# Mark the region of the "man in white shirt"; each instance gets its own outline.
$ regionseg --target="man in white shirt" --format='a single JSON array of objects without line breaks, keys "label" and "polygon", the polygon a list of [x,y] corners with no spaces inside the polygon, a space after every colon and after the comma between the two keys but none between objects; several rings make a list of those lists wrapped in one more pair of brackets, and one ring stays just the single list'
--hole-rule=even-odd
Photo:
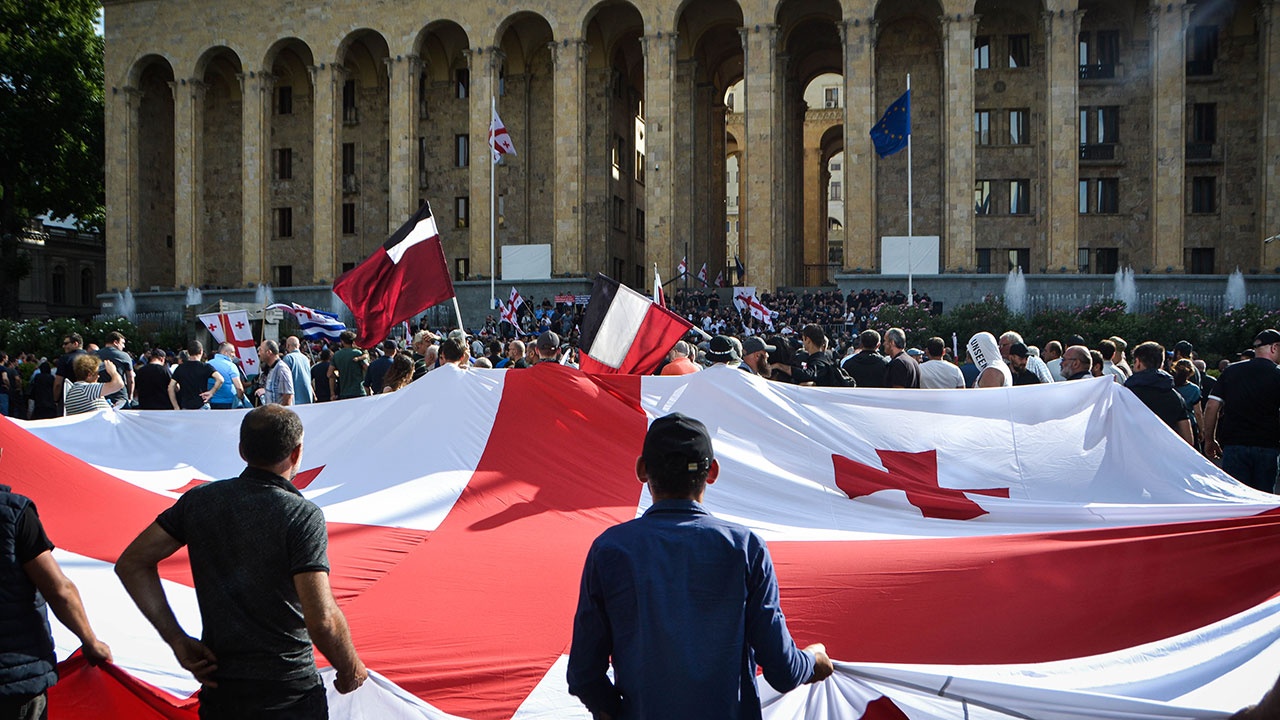
[{"label": "man in white shirt", "polygon": [[965,388],[965,383],[963,375],[957,366],[944,359],[946,347],[945,341],[940,337],[932,337],[926,343],[925,350],[928,360],[920,364],[919,368],[920,380],[920,387],[924,389],[932,389]]}]

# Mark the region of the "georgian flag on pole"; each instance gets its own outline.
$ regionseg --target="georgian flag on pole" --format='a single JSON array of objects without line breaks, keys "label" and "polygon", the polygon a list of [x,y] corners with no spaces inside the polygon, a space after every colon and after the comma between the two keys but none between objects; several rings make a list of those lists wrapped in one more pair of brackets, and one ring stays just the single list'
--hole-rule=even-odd
[{"label": "georgian flag on pole", "polygon": [[496,99],[492,99],[492,118],[489,133],[489,139],[492,155],[492,161],[496,164],[502,156],[507,154],[516,155],[516,151],[506,128],[496,110]]},{"label": "georgian flag on pole", "polygon": [[603,275],[597,275],[581,326],[580,349],[580,366],[583,371],[595,373],[647,374],[655,370],[670,350],[692,326],[688,321],[649,298]]},{"label": "georgian flag on pole", "polygon": [[[260,373],[260,362],[247,311],[243,310],[237,310],[228,312],[204,314],[199,315],[199,320],[210,333],[218,345],[228,341],[235,347],[236,355],[241,361],[245,374],[251,376]],[[210,357],[218,348],[206,348],[205,358]]]},{"label": "georgian flag on pole", "polygon": [[724,272],[722,268],[717,275],[714,283],[716,287],[724,287]]},{"label": "georgian flag on pole", "polygon": [[392,327],[455,295],[437,228],[428,203],[424,203],[421,208],[363,263],[339,277],[332,290],[352,311],[360,330],[355,344],[360,347],[372,347],[387,337]]},{"label": "georgian flag on pole", "polygon": [[704,262],[696,276],[699,281],[705,286],[709,285],[708,284],[707,279],[707,264]]},{"label": "georgian flag on pole", "polygon": [[[837,664],[831,679],[780,695],[759,678],[764,720],[1015,720],[1212,720],[1256,702],[1276,680],[1280,628],[1280,498],[1237,483],[1176,436],[1126,389],[1105,379],[983,390],[903,391],[796,387],[721,366],[681,377],[594,376],[546,362],[521,372],[441,368],[393,394],[296,407],[308,437],[295,487],[322,509],[329,529],[330,579],[371,681],[354,694],[336,695],[331,668],[322,669],[333,717],[496,720],[588,717],[566,688],[565,664],[584,557],[598,533],[648,510],[652,500],[633,472],[648,422],[674,411],[706,423],[722,470],[703,502],[709,513],[746,525],[768,542],[789,630],[800,646],[822,641]],[[0,419],[0,482],[33,499],[65,573],[78,585],[95,628],[114,653],[114,665],[90,668],[79,657],[63,662],[48,702],[58,720],[196,719],[197,685],[137,609],[111,570],[123,547],[191,486],[239,474],[238,413],[164,413],[118,410],[29,422]],[[189,565],[180,555],[159,566],[166,593],[185,629],[199,636],[199,612]],[[65,660],[81,642],[51,617],[57,655]],[[442,452],[402,453],[393,449],[421,446],[424,437]]]},{"label": "georgian flag on pole", "polygon": [[512,287],[509,297],[509,305],[511,306],[513,314],[517,313],[522,305],[524,305],[524,301],[521,295],[516,288]]},{"label": "georgian flag on pole", "polygon": [[688,272],[687,256],[681,259],[677,266],[677,278],[686,276]]},{"label": "georgian flag on pole", "polygon": [[499,299],[500,311],[499,321],[509,323],[514,327],[518,327],[516,311],[516,305],[513,303],[505,303]]},{"label": "georgian flag on pole", "polygon": [[733,303],[740,313],[747,313],[752,317],[765,323],[769,329],[773,330],[772,313],[758,298],[755,287],[740,287],[734,292]]},{"label": "georgian flag on pole", "polygon": [[299,324],[303,336],[309,340],[338,340],[341,334],[346,328],[345,324],[341,322],[335,314],[318,310],[296,303],[277,303],[270,306],[266,309],[277,309],[288,312],[294,316]]},{"label": "georgian flag on pole", "polygon": [[667,307],[663,285],[659,272],[657,264],[655,262],[654,268],[653,301],[661,307]]}]

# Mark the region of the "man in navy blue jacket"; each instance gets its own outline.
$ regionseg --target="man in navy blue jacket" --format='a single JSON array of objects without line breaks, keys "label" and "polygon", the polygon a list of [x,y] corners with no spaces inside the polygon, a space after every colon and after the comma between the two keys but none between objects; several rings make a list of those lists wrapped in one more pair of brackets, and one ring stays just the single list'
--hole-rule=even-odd
[{"label": "man in navy blue jacket", "polygon": [[[580,698],[597,720],[708,718],[731,720],[762,717],[755,677],[758,662],[768,683],[781,692],[828,677],[834,669],[821,643],[800,650],[790,636],[779,603],[778,586],[765,542],[745,527],[714,518],[701,504],[707,485],[715,482],[719,468],[704,424],[678,413],[653,421],[635,467],[638,478],[648,484],[654,503],[641,518],[607,529],[592,545],[584,568],[568,666],[568,691]],[[612,657],[615,681],[605,675]]]}]

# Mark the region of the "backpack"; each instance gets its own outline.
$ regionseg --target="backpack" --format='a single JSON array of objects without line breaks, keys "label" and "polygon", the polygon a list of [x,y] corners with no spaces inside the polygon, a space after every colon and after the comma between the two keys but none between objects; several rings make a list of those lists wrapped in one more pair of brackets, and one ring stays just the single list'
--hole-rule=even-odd
[{"label": "backpack", "polygon": [[823,363],[815,384],[824,387],[857,387],[856,382],[841,366],[834,363]]}]

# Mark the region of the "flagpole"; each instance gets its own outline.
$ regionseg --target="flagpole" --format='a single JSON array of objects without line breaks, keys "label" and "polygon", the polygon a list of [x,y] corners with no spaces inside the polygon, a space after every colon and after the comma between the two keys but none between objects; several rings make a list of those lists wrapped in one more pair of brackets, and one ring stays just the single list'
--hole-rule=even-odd
[{"label": "flagpole", "polygon": [[[912,302],[913,290],[913,226],[912,222],[913,208],[912,165],[912,137],[909,112],[908,117],[909,124],[907,129],[908,173],[908,254],[907,262],[908,266],[908,283],[907,302],[909,306]],[[910,73],[908,73],[906,79],[906,86],[909,100],[911,86]],[[911,103],[908,99],[908,108]]]},{"label": "flagpole", "polygon": [[457,298],[455,293],[452,301],[455,311],[458,326],[465,334],[466,330],[463,323],[459,305]]},{"label": "flagpole", "polygon": [[[489,147],[491,155],[491,163],[490,167],[491,173],[490,220],[490,262],[491,298],[489,306],[490,311],[496,307],[496,260],[495,256],[496,238],[496,160],[493,156],[494,150],[494,131],[491,120],[491,127],[489,133]],[[491,94],[491,116],[496,114],[496,97]],[[459,314],[459,324],[461,319]]]}]

